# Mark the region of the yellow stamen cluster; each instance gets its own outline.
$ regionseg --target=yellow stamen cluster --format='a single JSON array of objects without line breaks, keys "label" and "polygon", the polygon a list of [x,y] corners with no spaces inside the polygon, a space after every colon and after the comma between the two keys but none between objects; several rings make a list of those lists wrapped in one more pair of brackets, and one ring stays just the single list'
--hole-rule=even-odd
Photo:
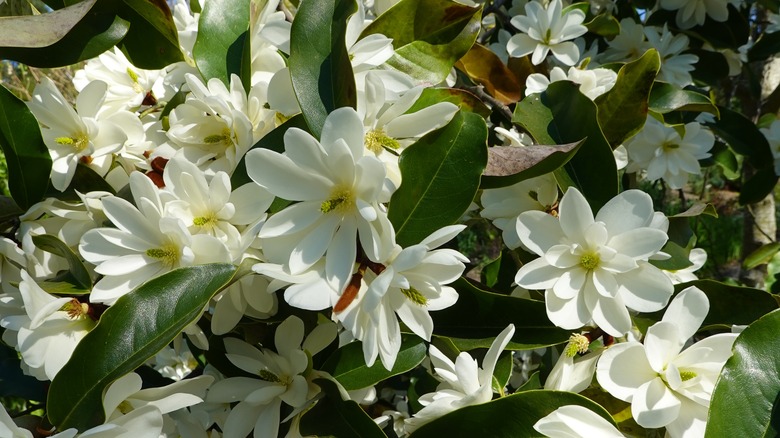
[{"label": "yellow stamen cluster", "polygon": [[337,188],[332,191],[328,200],[322,202],[320,210],[321,212],[326,214],[335,211],[344,213],[354,208],[355,202],[354,195],[351,189],[345,188]]},{"label": "yellow stamen cluster", "polygon": [[403,294],[411,301],[416,304],[424,307],[427,303],[427,298],[421,293],[413,287],[408,288],[410,289],[400,289]]},{"label": "yellow stamen cluster", "polygon": [[263,369],[258,372],[258,375],[262,380],[267,381],[273,383],[281,383],[281,381],[278,376],[270,371]]},{"label": "yellow stamen cluster", "polygon": [[205,227],[209,228],[213,227],[217,224],[218,220],[214,214],[210,213],[210,215],[197,217],[193,219],[193,225],[200,227]]},{"label": "yellow stamen cluster", "polygon": [[568,357],[573,357],[579,354],[583,354],[587,352],[589,347],[590,342],[587,337],[581,334],[572,334],[569,339],[568,343],[564,351],[565,355]]},{"label": "yellow stamen cluster", "polygon": [[580,259],[580,265],[586,270],[590,271],[596,269],[600,266],[600,257],[598,253],[594,252],[589,252],[582,255]]},{"label": "yellow stamen cluster", "polygon": [[73,320],[82,319],[88,315],[89,307],[88,303],[82,303],[75,298],[72,298],[68,303],[64,304],[60,310],[66,312],[69,318]]},{"label": "yellow stamen cluster", "polygon": [[151,248],[146,251],[145,254],[150,257],[161,260],[163,264],[169,267],[173,267],[178,263],[180,256],[178,249],[174,244],[169,244],[159,248]]},{"label": "yellow stamen cluster", "polygon": [[371,130],[365,135],[364,139],[365,147],[378,156],[384,149],[389,149],[396,150],[400,148],[400,143],[386,134],[383,129],[379,129]]},{"label": "yellow stamen cluster", "polygon": [[695,372],[691,371],[680,371],[680,376],[682,381],[686,381],[696,377],[697,375]]},{"label": "yellow stamen cluster", "polygon": [[80,152],[84,150],[88,147],[89,143],[89,137],[85,134],[79,133],[72,137],[59,137],[55,138],[55,142],[61,145],[71,146],[75,152]]},{"label": "yellow stamen cluster", "polygon": [[220,134],[213,134],[205,137],[203,141],[207,144],[212,145],[222,144],[228,146],[232,144],[231,130],[225,126]]}]

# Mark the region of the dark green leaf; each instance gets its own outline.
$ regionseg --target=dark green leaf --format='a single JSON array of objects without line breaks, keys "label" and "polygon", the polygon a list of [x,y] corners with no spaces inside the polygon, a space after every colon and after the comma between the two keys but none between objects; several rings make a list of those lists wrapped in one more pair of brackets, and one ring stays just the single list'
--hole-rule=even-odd
[{"label": "dark green leaf", "polygon": [[561,406],[578,405],[588,408],[615,426],[614,421],[607,411],[589,399],[574,393],[558,391],[530,390],[503,397],[484,404],[469,406],[448,414],[422,426],[410,436],[410,438],[431,437],[473,437],[510,438],[540,436],[532,427],[536,422]]},{"label": "dark green leaf", "polygon": [[395,55],[386,63],[418,80],[433,84],[440,83],[446,78],[454,64],[469,51],[476,39],[480,28],[481,8],[468,6],[449,0],[402,0],[375,20],[363,30],[361,37],[378,33],[393,39]]},{"label": "dark green leaf", "polygon": [[734,152],[722,142],[716,141],[713,147],[709,152],[713,155],[712,159],[722,170],[725,177],[730,180],[735,180],[741,176],[740,171],[740,164]]},{"label": "dark green leaf", "polygon": [[44,68],[66,66],[95,57],[119,43],[129,31],[130,23],[116,14],[116,5],[113,0],[98,0],[86,15],[65,36],[55,43],[46,47],[34,48],[0,47],[0,59],[8,59],[24,63],[31,66]]},{"label": "dark green leaf", "polygon": [[420,96],[414,104],[405,114],[413,113],[425,108],[441,102],[449,102],[455,104],[462,110],[476,113],[486,118],[491,114],[491,110],[481,100],[471,93],[465,90],[452,88],[425,88]]},{"label": "dark green leaf", "polygon": [[392,370],[387,370],[378,359],[370,368],[365,363],[361,342],[353,342],[340,348],[331,355],[322,366],[322,370],[328,372],[348,390],[355,390],[372,386],[390,377],[407,372],[419,365],[426,356],[426,350],[425,341],[414,335],[403,335],[400,350]]},{"label": "dark green leaf", "polygon": [[248,41],[246,36],[249,26],[249,0],[215,0],[206,2],[200,17],[198,35],[193,50],[193,56],[199,71],[205,79],[217,78],[229,85],[231,74],[241,75],[241,67],[244,51],[244,46]]},{"label": "dark green leaf", "polygon": [[396,242],[405,247],[418,243],[433,232],[445,226],[455,223],[471,204],[479,187],[480,177],[487,163],[487,129],[484,119],[475,113],[458,112],[446,126],[426,135],[403,151],[399,164],[403,182],[391,199],[388,216],[396,231]]},{"label": "dark green leaf", "polygon": [[37,121],[25,104],[4,87],[0,85],[0,143],[7,162],[8,172],[8,182],[11,195],[18,206],[25,210],[42,199],[48,185],[52,163],[48,150],[43,141]]},{"label": "dark green leaf", "polygon": [[542,389],[543,387],[540,380],[540,372],[536,371],[530,376],[528,380],[519,387],[515,392],[523,392],[531,390]]},{"label": "dark green leaf", "polygon": [[4,196],[0,196],[0,223],[16,218],[24,213],[13,200],[14,199]]},{"label": "dark green leaf", "polygon": [[[84,288],[77,285],[75,280],[67,281],[53,281],[48,280],[37,283],[43,290],[51,294],[64,295],[85,295],[91,293],[91,289]],[[72,275],[66,275],[67,279],[72,279]]]},{"label": "dark green leaf", "polygon": [[780,249],[780,243],[775,242],[774,242],[761,246],[746,257],[743,263],[743,269],[749,270],[763,264],[769,263]]},{"label": "dark green leaf", "polygon": [[779,178],[775,173],[773,167],[768,167],[759,170],[743,184],[739,199],[739,203],[743,205],[758,203],[773,192]]},{"label": "dark green leaf", "polygon": [[721,117],[717,122],[706,124],[709,128],[729,144],[736,153],[748,157],[750,161],[756,169],[767,168],[773,168],[774,159],[769,145],[767,140],[755,124],[743,115],[737,112],[721,106],[717,106]]},{"label": "dark green leaf", "polygon": [[670,219],[675,218],[686,218],[695,217],[703,214],[711,216],[717,218],[718,216],[717,211],[713,205],[708,203],[696,203],[689,208],[684,212],[669,216]]},{"label": "dark green leaf", "polygon": [[710,19],[707,19],[703,25],[697,26],[691,30],[710,45],[717,49],[730,49],[737,53],[738,48],[747,42],[750,35],[750,24],[743,13],[738,10],[732,4],[728,4],[728,20],[721,22]]},{"label": "dark green leaf", "polygon": [[775,56],[780,50],[780,35],[778,32],[768,33],[764,32],[761,37],[748,51],[748,62],[762,61]]},{"label": "dark green leaf", "polygon": [[76,282],[76,286],[87,289],[92,288],[92,280],[89,273],[79,256],[72,251],[67,245],[55,236],[48,235],[36,235],[32,236],[32,240],[35,245],[42,250],[64,258],[68,262],[70,272]]},{"label": "dark green leaf", "polygon": [[345,42],[347,18],[357,11],[355,0],[323,0],[303,3],[299,9],[291,29],[290,53],[289,64],[293,88],[307,123],[313,135],[319,138],[324,122],[328,114],[338,108],[347,106],[355,108],[357,95],[352,68]]},{"label": "dark green leaf", "polygon": [[777,420],[772,418],[777,413],[778,397],[780,393],[780,339],[780,311],[775,311],[766,315],[745,329],[737,339],[733,347],[733,356],[726,362],[714,389],[705,436],[714,438],[738,436],[751,437],[773,437],[778,435]]},{"label": "dark green leaf", "polygon": [[0,17],[0,47],[15,47],[38,48],[49,46],[63,38],[87,13],[94,5],[97,0],[87,0],[80,3],[55,11],[38,15],[7,17]]},{"label": "dark green leaf", "polygon": [[706,95],[690,90],[684,90],[667,83],[657,82],[653,85],[649,100],[649,109],[660,114],[665,114],[674,111],[685,111],[708,112],[718,116],[719,112],[717,107],[713,103]]},{"label": "dark green leaf", "polygon": [[512,374],[513,364],[513,355],[511,351],[503,352],[496,364],[493,377],[494,381],[493,387],[495,392],[502,390],[507,386]]},{"label": "dark green leaf", "polygon": [[556,327],[548,320],[544,302],[525,299],[483,291],[463,277],[451,285],[460,293],[456,304],[448,308],[431,313],[434,323],[434,331],[436,335],[449,337],[458,349],[462,351],[477,348],[488,348],[499,333],[511,323],[515,325],[516,331],[507,348],[513,350],[527,350],[562,343],[568,340],[570,332]]},{"label": "dark green leaf", "polygon": [[694,79],[715,87],[720,86],[721,82],[728,77],[729,71],[729,67],[725,57],[722,53],[701,49],[690,49],[685,53],[691,53],[699,58],[695,65],[695,70],[690,73]]},{"label": "dark green leaf", "polygon": [[596,211],[618,193],[618,181],[617,170],[611,147],[605,138],[598,123],[597,107],[590,99],[580,93],[577,85],[567,81],[559,81],[551,84],[544,93],[528,96],[516,105],[513,121],[524,127],[539,144],[566,144],[587,139],[576,155],[562,168],[555,172],[556,178],[564,191],[572,184],[578,188]]},{"label": "dark green leaf", "polygon": [[131,23],[130,30],[119,46],[127,55],[129,60],[137,67],[143,69],[161,69],[173,63],[184,60],[179,45],[177,30],[170,9],[165,0],[123,0],[124,4],[119,11],[120,16]]},{"label": "dark green leaf", "polygon": [[132,292],[122,297],[104,313],[96,327],[83,338],[74,351],[72,356],[51,384],[47,404],[49,420],[60,429],[75,428],[82,430],[103,423],[102,397],[104,389],[118,378],[132,371],[164,347],[190,323],[200,316],[211,297],[230,283],[239,271],[235,266],[227,264],[211,264],[177,269],[148,281]]},{"label": "dark green leaf", "polygon": [[377,425],[356,402],[349,400],[342,400],[335,383],[329,380],[321,379],[316,379],[315,383],[321,387],[326,394],[325,398],[319,400],[315,406],[304,413],[300,421],[300,433],[305,436],[315,435],[320,436],[329,436],[341,438],[386,438],[386,436]]},{"label": "dark green leaf", "polygon": [[[308,132],[308,127],[303,115],[299,114],[294,116],[264,136],[249,149],[261,148],[268,149],[281,153],[284,153],[284,135],[289,128],[297,128],[302,129]],[[247,183],[252,182],[247,173],[245,160],[243,156],[238,164],[236,169],[231,177],[231,183],[232,187],[239,187]]]},{"label": "dark green leaf", "polygon": [[615,85],[610,91],[598,97],[595,101],[598,108],[598,119],[605,137],[613,149],[635,134],[643,127],[647,117],[648,105],[648,100],[653,83],[661,65],[660,57],[655,49],[649,49],[641,58],[626,64],[619,70]]},{"label": "dark green leaf", "polygon": [[557,170],[571,160],[583,144],[585,140],[565,145],[535,145],[523,147],[510,147],[496,146],[488,148],[488,163],[483,176],[480,187],[482,189],[489,189],[509,186],[531,178],[537,177]]},{"label": "dark green leaf", "polygon": [[589,22],[585,24],[589,32],[608,38],[616,37],[620,32],[620,26],[618,21],[614,16],[607,14],[600,14]]},{"label": "dark green leaf", "polygon": [[675,271],[687,268],[693,265],[689,258],[690,249],[677,243],[669,240],[662,249],[662,251],[670,255],[670,259],[658,260],[650,260],[650,263],[660,269],[671,271]]},{"label": "dark green leaf", "polygon": [[33,377],[23,374],[21,360],[17,351],[13,348],[0,342],[0,397],[20,397],[26,400],[43,401],[46,396],[46,388],[47,382],[40,381]]}]

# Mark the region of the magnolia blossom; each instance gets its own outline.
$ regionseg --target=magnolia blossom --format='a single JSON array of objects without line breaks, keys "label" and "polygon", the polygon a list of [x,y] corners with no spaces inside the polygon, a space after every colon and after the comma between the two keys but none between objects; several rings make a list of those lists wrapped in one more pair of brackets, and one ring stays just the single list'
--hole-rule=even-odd
[{"label": "magnolia blossom", "polygon": [[708,152],[714,145],[714,136],[711,131],[702,127],[698,122],[690,122],[684,126],[685,135],[681,137],[678,131],[672,127],[667,126],[648,116],[648,120],[642,131],[630,140],[626,145],[630,161],[627,171],[634,172],[641,169],[646,170],[646,179],[653,181],[662,178],[672,189],[680,189],[686,184],[690,175],[698,175],[701,171],[699,161],[712,155]]},{"label": "magnolia blossom", "polygon": [[715,21],[722,22],[728,20],[728,10],[727,6],[736,0],[660,0],[661,7],[668,10],[677,10],[676,21],[677,26],[683,29],[688,29],[697,25],[704,25],[706,16],[708,16]]},{"label": "magnolia blossom", "polygon": [[586,16],[581,10],[573,10],[562,15],[562,0],[552,0],[545,9],[540,2],[532,1],[525,5],[525,15],[519,15],[511,18],[511,24],[522,32],[511,37],[506,45],[510,57],[521,57],[533,53],[531,60],[534,65],[538,65],[545,59],[549,52],[552,52],[553,56],[565,65],[574,65],[579,59],[580,53],[576,45],[570,41],[586,33],[588,29],[582,24]]},{"label": "magnolia blossom", "polygon": [[658,79],[680,87],[684,87],[692,83],[692,78],[690,72],[695,69],[695,65],[699,59],[696,55],[681,53],[688,49],[689,39],[685,34],[674,34],[669,31],[666,25],[662,29],[651,27],[645,27],[644,32],[650,46],[658,51],[661,59],[661,68],[659,72]]},{"label": "magnolia blossom", "polygon": [[593,437],[606,438],[623,438],[624,436],[615,426],[594,412],[582,406],[576,405],[567,405],[559,408],[541,419],[534,424],[534,429],[545,436],[552,438],[589,438]]},{"label": "magnolia blossom", "polygon": [[761,128],[761,132],[766,138],[769,144],[774,160],[774,169],[776,175],[780,175],[780,120],[774,120],[768,128]]},{"label": "magnolia blossom", "polygon": [[560,67],[554,67],[550,72],[550,78],[538,73],[533,73],[527,77],[525,95],[544,92],[550,84],[562,80],[568,80],[580,85],[579,91],[592,100],[609,91],[616,83],[617,75],[614,71],[607,69],[599,68],[588,70],[584,70],[574,67],[570,67],[567,74]]},{"label": "magnolia blossom", "polygon": [[632,416],[640,426],[647,428],[665,427],[670,438],[704,436],[710,402],[715,383],[725,362],[732,355],[731,348],[738,334],[726,333],[710,336],[683,350],[687,340],[697,332],[709,310],[709,302],[707,297],[699,288],[689,287],[676,296],[667,309],[661,321],[648,328],[643,345],[635,341],[614,345],[602,354],[596,373],[599,384],[614,397],[631,403]]},{"label": "magnolia blossom", "polygon": [[589,342],[585,336],[579,334],[575,334],[570,337],[569,342],[551,371],[544,385],[544,389],[574,392],[580,393],[590,386],[596,369],[596,364],[601,352],[600,350],[592,351],[588,350]]},{"label": "magnolia blossom", "polygon": [[412,433],[421,426],[460,408],[488,402],[493,398],[493,374],[499,356],[513,336],[515,327],[511,324],[496,337],[484,358],[480,369],[476,360],[466,352],[461,352],[454,363],[432,344],[429,349],[429,353],[436,376],[442,382],[434,393],[430,393],[420,396],[419,401],[424,407],[411,418],[405,421],[407,432]]},{"label": "magnolia blossom", "polygon": [[517,285],[529,289],[544,289],[547,314],[552,322],[565,329],[575,329],[594,322],[606,332],[614,336],[622,336],[630,330],[632,325],[628,308],[642,312],[657,311],[664,307],[673,291],[672,283],[659,269],[648,263],[650,257],[657,255],[668,239],[665,231],[653,226],[655,216],[650,196],[638,190],[629,190],[621,193],[604,205],[594,217],[590,207],[581,193],[575,188],[569,188],[560,203],[558,218],[539,211],[530,211],[520,214],[517,223],[517,229],[521,242],[540,257],[522,266],[515,278]]},{"label": "magnolia blossom", "polygon": [[290,275],[302,274],[326,254],[325,270],[326,278],[338,290],[344,287],[351,276],[357,253],[357,238],[363,251],[373,261],[385,260],[394,246],[394,232],[381,203],[388,200],[382,196],[385,183],[385,168],[381,161],[373,155],[364,155],[365,146],[363,124],[354,109],[345,106],[329,114],[322,129],[321,142],[302,130],[291,128],[285,134],[285,153],[281,154],[267,149],[254,149],[247,154],[246,163],[249,176],[272,194],[287,200],[300,201],[271,216],[262,228],[259,235],[265,255],[270,262],[284,264]]},{"label": "magnolia blossom", "polygon": [[620,33],[612,39],[607,41],[608,47],[600,57],[601,62],[626,61],[632,61],[639,58],[650,47],[646,40],[644,32],[644,27],[630,18],[623,18],[620,22]]},{"label": "magnolia blossom", "polygon": [[240,340],[233,338],[224,338],[227,357],[233,364],[257,378],[243,377],[234,377],[225,379],[214,384],[209,391],[207,402],[240,402],[231,410],[223,429],[225,438],[237,437],[244,438],[254,429],[254,437],[277,437],[280,421],[280,410],[282,402],[297,410],[286,419],[292,418],[315,395],[319,392],[319,387],[312,383],[303,375],[309,365],[309,355],[314,355],[332,342],[336,335],[335,325],[331,323],[320,325],[304,340],[304,328],[303,321],[292,315],[277,327],[275,335],[276,352],[266,348],[258,349]]}]

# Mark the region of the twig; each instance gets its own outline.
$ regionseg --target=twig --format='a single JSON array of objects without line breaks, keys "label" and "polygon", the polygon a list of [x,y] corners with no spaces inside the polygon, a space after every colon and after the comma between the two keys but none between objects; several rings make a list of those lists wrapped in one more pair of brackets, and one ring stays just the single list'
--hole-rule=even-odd
[{"label": "twig", "polygon": [[513,116],[512,112],[508,107],[485,91],[482,85],[471,86],[465,85],[461,85],[462,88],[476,95],[481,100],[503,115],[507,120],[511,121]]}]

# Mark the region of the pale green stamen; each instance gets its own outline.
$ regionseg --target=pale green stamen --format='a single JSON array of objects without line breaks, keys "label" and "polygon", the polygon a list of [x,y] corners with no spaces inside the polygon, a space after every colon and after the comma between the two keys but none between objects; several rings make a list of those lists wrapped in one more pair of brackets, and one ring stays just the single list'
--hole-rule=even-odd
[{"label": "pale green stamen", "polygon": [[80,152],[87,148],[89,143],[89,139],[87,135],[83,134],[79,134],[74,137],[59,137],[55,138],[55,142],[61,145],[71,146],[76,152]]},{"label": "pale green stamen", "polygon": [[173,267],[179,260],[179,252],[177,248],[173,245],[167,245],[160,248],[151,248],[146,251],[145,254],[150,257],[161,260],[166,266]]},{"label": "pale green stamen", "polygon": [[144,88],[140,85],[139,80],[138,74],[128,67],[126,70],[127,73],[133,82],[133,90],[138,93],[142,93],[145,92]]},{"label": "pale green stamen", "polygon": [[572,334],[569,339],[569,341],[564,351],[567,357],[573,357],[578,354],[583,354],[587,352],[589,347],[589,342],[588,338],[581,334]]},{"label": "pale green stamen", "polygon": [[599,267],[600,263],[600,257],[598,253],[594,252],[590,252],[582,255],[580,259],[580,265],[586,270],[590,271],[595,269]]},{"label": "pale green stamen", "polygon": [[205,216],[197,217],[193,219],[193,225],[201,227],[213,227],[218,222],[217,218],[212,215],[208,215],[210,216]]},{"label": "pale green stamen", "polygon": [[224,128],[220,134],[216,134],[210,135],[205,137],[203,141],[207,144],[217,144],[222,143],[227,146],[232,143],[231,136],[231,132],[229,128]]},{"label": "pale green stamen", "polygon": [[69,318],[73,320],[82,319],[88,315],[89,307],[88,303],[83,303],[79,302],[76,298],[73,298],[59,309],[66,312]]},{"label": "pale green stamen", "polygon": [[401,291],[409,300],[418,305],[423,306],[427,304],[427,298],[421,293],[413,287],[408,288],[410,289],[400,289]]},{"label": "pale green stamen", "polygon": [[364,140],[366,148],[378,156],[384,149],[389,149],[396,150],[400,148],[400,143],[385,133],[383,129],[371,130],[366,134]]},{"label": "pale green stamen", "polygon": [[697,375],[695,372],[691,371],[680,371],[680,375],[681,379],[683,382],[691,379],[696,377]]},{"label": "pale green stamen", "polygon": [[345,212],[351,209],[355,205],[354,195],[350,189],[337,188],[331,192],[331,195],[328,200],[322,202],[320,210],[324,213],[328,213],[335,210],[336,211]]},{"label": "pale green stamen", "polygon": [[281,383],[281,379],[278,376],[271,372],[267,370],[259,370],[258,375],[262,380],[274,383]]},{"label": "pale green stamen", "polygon": [[663,143],[662,147],[665,152],[668,152],[672,150],[677,149],[681,146],[675,143]]}]

